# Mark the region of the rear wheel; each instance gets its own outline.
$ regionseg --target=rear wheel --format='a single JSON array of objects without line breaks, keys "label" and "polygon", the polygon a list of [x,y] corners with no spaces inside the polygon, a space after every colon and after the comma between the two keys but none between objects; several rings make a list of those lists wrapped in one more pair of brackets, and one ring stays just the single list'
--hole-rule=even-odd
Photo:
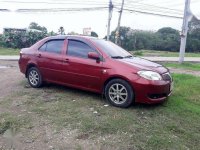
[{"label": "rear wheel", "polygon": [[132,89],[132,88],[129,83],[124,80],[120,79],[114,79],[110,81],[109,81],[105,88],[105,96],[108,101],[113,105],[118,107],[122,107],[125,108],[131,105],[133,101],[134,97],[134,93]]},{"label": "rear wheel", "polygon": [[31,67],[28,71],[27,76],[29,84],[33,87],[36,88],[40,87],[42,84],[42,77],[39,70],[35,67]]}]

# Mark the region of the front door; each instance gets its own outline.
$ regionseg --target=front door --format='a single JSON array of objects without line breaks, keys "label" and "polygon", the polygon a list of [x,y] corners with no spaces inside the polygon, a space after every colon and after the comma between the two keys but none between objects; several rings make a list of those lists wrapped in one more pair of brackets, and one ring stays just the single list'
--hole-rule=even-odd
[{"label": "front door", "polygon": [[82,41],[69,39],[67,43],[67,47],[66,54],[64,57],[64,62],[63,66],[65,71],[65,82],[72,85],[77,87],[94,91],[99,92],[101,91],[101,86],[102,66],[102,61],[97,61],[93,59],[88,58],[88,52],[98,52],[93,48],[86,43]]}]

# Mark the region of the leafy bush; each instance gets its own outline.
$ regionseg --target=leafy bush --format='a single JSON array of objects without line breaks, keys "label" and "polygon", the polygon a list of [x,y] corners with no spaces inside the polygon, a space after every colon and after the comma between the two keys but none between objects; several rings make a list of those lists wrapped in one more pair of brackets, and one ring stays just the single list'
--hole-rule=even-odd
[{"label": "leafy bush", "polygon": [[140,56],[143,56],[143,52],[141,51],[136,51],[135,50],[134,55]]},{"label": "leafy bush", "polygon": [[3,47],[3,42],[4,44],[3,39],[3,35],[0,35],[0,47]]},{"label": "leafy bush", "polygon": [[[165,27],[160,29],[156,32],[152,31],[136,30],[134,30],[128,27],[120,27],[119,34],[119,40],[118,44],[127,50],[138,50],[145,49],[154,50],[173,51],[171,52],[179,51],[180,45],[180,36],[179,31],[169,27]],[[191,52],[200,52],[200,28],[195,28],[190,32],[188,33],[188,37],[187,42],[186,51]],[[111,41],[115,42],[115,32],[117,31],[112,31],[111,34]]]},{"label": "leafy bush", "polygon": [[6,32],[2,37],[2,45],[6,47],[13,48],[20,48],[29,47],[38,41],[42,39],[47,36],[47,34],[43,32],[13,32],[15,33],[11,32]]}]

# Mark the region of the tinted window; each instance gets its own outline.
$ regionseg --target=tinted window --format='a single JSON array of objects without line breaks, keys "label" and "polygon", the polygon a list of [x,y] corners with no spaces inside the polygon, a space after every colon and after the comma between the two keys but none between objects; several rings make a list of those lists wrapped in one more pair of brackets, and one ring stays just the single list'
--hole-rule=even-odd
[{"label": "tinted window", "polygon": [[61,53],[64,41],[65,40],[52,40],[48,42],[47,41],[46,50],[48,52],[57,53]]},{"label": "tinted window", "polygon": [[68,47],[67,54],[71,56],[75,56],[84,58],[88,58],[88,52],[94,52],[96,51],[91,48],[91,47],[84,43],[79,41],[73,40],[69,40],[68,43]]},{"label": "tinted window", "polygon": [[43,44],[39,49],[41,51],[46,51],[46,49],[47,43]]},{"label": "tinted window", "polygon": [[125,57],[130,55],[130,53],[129,53],[125,50],[117,45],[109,41],[102,40],[98,39],[94,39],[93,42],[95,42],[95,44],[99,47],[107,54],[112,57],[120,56]]}]

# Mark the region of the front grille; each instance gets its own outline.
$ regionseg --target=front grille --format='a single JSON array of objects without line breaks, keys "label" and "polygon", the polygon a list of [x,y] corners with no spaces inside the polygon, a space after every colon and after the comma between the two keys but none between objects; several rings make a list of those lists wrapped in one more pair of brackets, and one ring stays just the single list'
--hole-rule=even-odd
[{"label": "front grille", "polygon": [[164,81],[168,81],[172,82],[172,78],[170,74],[171,73],[166,73],[162,75],[162,77]]}]

